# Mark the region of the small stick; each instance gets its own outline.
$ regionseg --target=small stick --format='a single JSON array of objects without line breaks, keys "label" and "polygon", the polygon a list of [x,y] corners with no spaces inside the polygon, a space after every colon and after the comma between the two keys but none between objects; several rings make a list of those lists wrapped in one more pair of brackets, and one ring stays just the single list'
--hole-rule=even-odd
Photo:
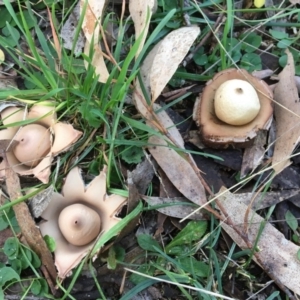
[{"label": "small stick", "polygon": [[[191,26],[190,18],[188,13],[186,11],[183,16],[186,24],[186,26]],[[189,0],[185,0],[183,1],[183,5],[184,9],[186,7],[190,7],[190,2]]]}]

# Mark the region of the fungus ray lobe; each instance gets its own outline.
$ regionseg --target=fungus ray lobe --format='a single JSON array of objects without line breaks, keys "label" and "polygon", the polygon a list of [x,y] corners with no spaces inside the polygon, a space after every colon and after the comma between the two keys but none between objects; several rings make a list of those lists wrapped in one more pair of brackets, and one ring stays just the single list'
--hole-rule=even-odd
[{"label": "fungus ray lobe", "polygon": [[101,228],[101,220],[99,215],[96,211],[89,207],[85,205],[81,204],[74,204],[69,206],[68,206],[61,211],[58,221],[60,230],[67,241],[71,244],[77,246],[82,246],[86,245],[95,240],[100,232]]},{"label": "fungus ray lobe", "polygon": [[50,152],[51,146],[51,134],[49,130],[43,126],[38,124],[29,124],[20,129],[15,139],[19,142],[13,150],[14,154],[19,161],[25,165],[32,167],[36,167],[46,154]]}]

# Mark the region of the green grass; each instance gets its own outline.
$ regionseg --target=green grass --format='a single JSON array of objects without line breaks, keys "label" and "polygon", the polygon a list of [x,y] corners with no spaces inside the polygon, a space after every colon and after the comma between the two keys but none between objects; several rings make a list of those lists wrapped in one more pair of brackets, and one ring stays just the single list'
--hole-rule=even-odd
[{"label": "green grass", "polygon": [[[79,20],[74,38],[74,46],[72,50],[67,50],[62,47],[59,54],[52,41],[45,34],[38,24],[39,14],[47,7],[42,3],[36,5],[27,1],[12,3],[4,0],[5,5],[0,7],[0,12],[4,12],[11,17],[0,29],[6,28],[7,36],[0,35],[0,44],[12,61],[22,82],[21,89],[0,90],[0,98],[2,102],[16,100],[28,105],[47,100],[55,102],[59,120],[70,123],[83,132],[83,136],[70,151],[60,155],[59,163],[54,167],[50,182],[59,191],[68,170],[77,165],[83,169],[84,174],[97,175],[104,165],[108,165],[107,184],[110,192],[127,195],[128,191],[121,170],[121,164],[131,169],[144,158],[144,151],[148,144],[149,135],[163,135],[147,125],[137,112],[134,106],[126,101],[131,95],[142,61],[153,46],[170,31],[183,25],[183,14],[188,13],[192,24],[196,24],[201,27],[201,33],[195,44],[199,43],[206,33],[212,30],[215,44],[212,48],[204,44],[199,50],[199,60],[195,57],[189,65],[174,74],[172,86],[175,90],[179,79],[189,84],[199,81],[203,84],[219,70],[237,66],[253,71],[262,68],[261,58],[256,52],[258,46],[262,41],[271,39],[275,46],[268,51],[278,59],[282,68],[286,62],[285,48],[288,44],[296,62],[299,66],[299,40],[289,31],[285,36],[267,29],[262,30],[262,25],[271,26],[288,26],[299,27],[298,23],[277,23],[278,18],[300,15],[300,9],[254,8],[234,10],[234,1],[206,1],[200,4],[195,1],[190,1],[190,7],[180,7],[174,4],[176,1],[159,0],[159,9],[152,17],[148,36],[144,48],[136,60],[135,57],[140,41],[136,41],[131,33],[132,23],[129,18],[120,19],[117,14],[115,21],[118,28],[118,38],[111,51],[116,63],[106,61],[110,76],[106,84],[100,83],[91,63],[93,52],[92,46],[88,55],[74,56],[75,42],[78,39],[83,18]],[[235,244],[231,245],[224,256],[218,245],[223,241],[219,221],[212,216],[205,223],[209,230],[205,228],[199,234],[191,237],[187,242],[181,240],[180,233],[189,232],[184,229],[175,231],[165,238],[164,244],[158,243],[149,235],[137,236],[137,242],[142,250],[143,264],[138,267],[135,261],[123,262],[124,257],[112,256],[116,264],[123,265],[133,273],[129,279],[137,285],[124,295],[120,296],[121,300],[130,299],[144,289],[159,282],[166,282],[177,287],[182,296],[187,299],[216,299],[225,292],[223,279],[230,276],[234,263],[237,270],[236,279],[246,286],[260,280],[251,273],[253,251],[239,252]],[[47,284],[38,271],[39,265],[35,256],[14,237],[11,242],[18,253],[9,257],[17,262],[10,262],[9,266],[0,265],[0,272],[8,272],[8,277],[0,282],[1,290],[7,292],[12,283],[19,282],[23,290],[23,297],[31,293],[52,299]],[[100,237],[91,253],[92,257],[107,243],[114,238],[133,219],[154,209],[145,206],[140,202],[132,212],[123,218],[122,222]],[[58,36],[62,25],[72,10],[66,1],[47,1],[55,31]],[[49,185],[37,185],[37,191],[1,206],[0,226],[14,228],[11,206],[24,201]],[[70,294],[86,263],[92,268],[92,262],[87,257],[74,271],[68,286],[57,282],[62,295],[59,299],[76,299]],[[176,109],[185,101],[193,103],[194,95],[189,93],[166,105]],[[215,20],[207,17],[207,8],[214,16],[225,15],[221,26],[214,28]],[[91,270],[102,300],[106,298],[105,292]],[[29,286],[23,285],[27,271],[33,274]],[[114,12],[105,15],[103,22],[105,27],[113,17]],[[254,175],[236,184],[233,188],[238,188],[252,179]],[[276,15],[266,18],[260,14],[272,10]],[[185,150],[184,152],[202,156],[201,151]],[[251,19],[243,18],[245,13],[254,14],[256,18]],[[186,229],[196,225],[194,221],[184,223]],[[9,125],[14,126],[27,125],[27,120]],[[156,193],[150,185],[148,194]],[[205,271],[199,272],[194,266],[201,267]],[[183,151],[176,147],[168,145],[176,151]],[[9,254],[4,246],[2,250],[5,254]],[[295,70],[300,76],[300,67]],[[59,37],[61,47],[63,43]],[[243,14],[237,17],[238,12]]]}]

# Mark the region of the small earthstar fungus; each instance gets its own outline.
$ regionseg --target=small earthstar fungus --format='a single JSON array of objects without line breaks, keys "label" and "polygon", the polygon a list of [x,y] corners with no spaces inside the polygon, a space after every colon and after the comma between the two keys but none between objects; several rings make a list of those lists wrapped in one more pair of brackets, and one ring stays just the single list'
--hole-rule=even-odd
[{"label": "small earthstar fungus", "polygon": [[47,235],[52,237],[55,240],[56,248],[54,252],[55,258],[55,264],[57,268],[59,277],[64,278],[69,275],[71,270],[76,267],[92,248],[98,236],[109,230],[121,220],[115,216],[126,202],[127,198],[114,194],[110,195],[106,195],[106,171],[105,169],[86,186],[82,179],[80,169],[76,167],[70,171],[66,178],[61,194],[57,193],[53,193],[51,201],[41,216],[43,220],[39,226],[43,236]]},{"label": "small earthstar fungus", "polygon": [[[47,102],[42,105],[38,104],[32,106],[28,113],[25,108],[11,106],[1,111],[1,116],[3,124],[6,128],[0,131],[0,140],[7,139],[18,141],[17,145],[7,153],[7,158],[9,166],[13,168],[15,172],[21,175],[33,175],[44,183],[48,182],[50,174],[50,168],[53,157],[64,151],[68,150],[81,136],[82,132],[75,130],[72,125],[56,121],[58,120],[55,112],[55,108],[52,103]],[[1,172],[6,166],[2,163],[0,167],[0,176],[3,177],[4,172]],[[27,125],[12,126],[14,123],[23,122]]]},{"label": "small earthstar fungus", "polygon": [[194,108],[193,117],[200,129],[200,136],[205,144],[212,147],[227,147],[233,145],[237,147],[243,147],[250,146],[257,134],[258,130],[266,130],[271,126],[273,109],[272,104],[273,95],[271,90],[265,82],[251,75],[246,70],[228,69],[217,73],[206,85],[201,95],[197,100]]}]

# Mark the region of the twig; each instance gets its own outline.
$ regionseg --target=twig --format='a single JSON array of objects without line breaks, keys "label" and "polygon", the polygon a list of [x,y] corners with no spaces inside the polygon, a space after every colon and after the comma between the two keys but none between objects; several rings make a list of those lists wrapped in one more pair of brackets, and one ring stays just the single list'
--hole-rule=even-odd
[{"label": "twig", "polygon": [[[25,202],[21,202],[12,206],[14,211],[23,236],[25,237],[26,241],[32,250],[37,253],[40,258],[43,267],[41,268],[45,275],[45,277],[52,292],[54,295],[58,292],[55,288],[56,270],[53,261],[52,255],[48,249],[46,244],[30,213],[28,206]],[[11,142],[10,140],[2,140],[0,146],[0,157],[2,157],[5,165],[6,181],[7,190],[10,197],[10,201],[13,202],[18,199],[22,197],[20,182],[18,176],[10,166],[7,160],[6,154],[6,150],[8,146]],[[10,147],[11,150],[14,147]],[[15,141],[12,143],[16,143]]]},{"label": "twig", "polygon": [[[184,18],[186,25],[187,26],[191,26],[190,18],[188,13],[186,12],[184,12],[183,18]],[[188,0],[184,0],[183,3],[183,8],[188,7],[190,7],[190,1]]]}]

